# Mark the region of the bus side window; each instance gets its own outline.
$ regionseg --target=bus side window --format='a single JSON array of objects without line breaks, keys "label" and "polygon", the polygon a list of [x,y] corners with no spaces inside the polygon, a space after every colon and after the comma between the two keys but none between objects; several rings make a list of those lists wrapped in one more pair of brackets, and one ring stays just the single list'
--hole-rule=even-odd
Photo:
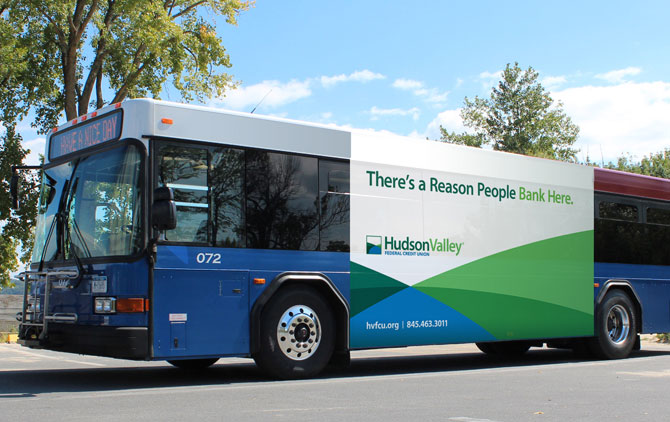
[{"label": "bus side window", "polygon": [[319,193],[320,215],[320,251],[335,251],[348,252],[350,248],[349,219],[350,203],[350,195],[349,164],[344,162],[319,160]]},{"label": "bus side window", "polygon": [[668,209],[653,208],[649,207],[647,210],[647,223],[653,224],[666,225],[670,226],[670,210]]},{"label": "bus side window", "polygon": [[255,150],[246,150],[246,225],[247,247],[263,249],[317,250],[319,237],[318,198],[318,159],[311,157]]},{"label": "bus side window", "polygon": [[649,263],[655,265],[667,265],[670,261],[670,209],[651,207],[646,208],[646,232],[649,244]]},{"label": "bus side window", "polygon": [[244,247],[245,218],[244,213],[244,180],[245,158],[244,150],[224,147],[212,149],[212,155],[210,173],[210,185],[211,206],[212,241],[215,246],[230,247]]},{"label": "bus side window", "polygon": [[618,203],[614,202],[602,201],[599,205],[599,214],[600,218],[612,220],[616,220],[638,222],[638,208],[633,205]]},{"label": "bus side window", "polygon": [[[667,265],[670,259],[670,210],[661,208],[651,207],[648,201],[636,201],[639,206],[632,203],[624,203],[616,202],[615,196],[611,202],[609,196],[598,203],[598,216],[595,221],[595,262],[601,262],[646,265]],[[646,219],[643,223],[640,218],[642,209],[646,211]],[[630,202],[630,199],[622,199],[622,202]]]},{"label": "bus side window", "polygon": [[158,160],[158,179],[160,184],[173,188],[177,210],[177,228],[166,232],[166,240],[173,242],[204,243],[208,241],[208,216],[209,212],[208,195],[208,153],[207,149],[187,147],[166,144],[159,147]]},{"label": "bus side window", "polygon": [[638,222],[639,213],[637,205],[616,202],[608,197],[607,200],[600,200],[598,204],[598,217],[595,221],[595,241],[594,245],[595,261],[600,262],[618,263],[641,264],[647,260],[648,254],[645,239],[645,229],[644,224]]}]

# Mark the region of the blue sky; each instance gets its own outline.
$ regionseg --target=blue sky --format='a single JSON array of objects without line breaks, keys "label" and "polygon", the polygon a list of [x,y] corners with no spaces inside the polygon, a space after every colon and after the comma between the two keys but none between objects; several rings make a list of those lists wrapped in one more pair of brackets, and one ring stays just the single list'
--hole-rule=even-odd
[{"label": "blue sky", "polygon": [[[347,127],[385,131],[421,138],[439,138],[439,125],[458,131],[464,130],[458,114],[464,97],[487,96],[507,63],[519,62],[522,67],[532,66],[554,98],[563,102],[565,111],[581,129],[579,158],[606,162],[628,152],[637,159],[670,146],[670,62],[668,58],[670,1],[562,1],[558,2],[524,1],[340,1],[334,2],[257,0],[255,7],[240,16],[237,28],[220,22],[217,27],[234,64],[230,72],[241,85],[223,98],[212,99],[209,105],[248,112],[269,92],[256,113]],[[43,139],[22,125],[25,143],[36,152],[43,150]],[[174,92],[166,91],[162,99],[181,100]]]}]

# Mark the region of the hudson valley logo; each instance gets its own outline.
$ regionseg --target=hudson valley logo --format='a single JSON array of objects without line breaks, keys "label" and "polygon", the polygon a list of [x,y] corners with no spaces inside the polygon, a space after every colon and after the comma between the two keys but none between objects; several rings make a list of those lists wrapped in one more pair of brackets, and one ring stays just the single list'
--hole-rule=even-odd
[{"label": "hudson valley logo", "polygon": [[430,256],[431,253],[452,254],[458,256],[461,252],[464,242],[456,242],[452,241],[448,238],[430,238],[427,240],[414,240],[407,236],[404,238],[397,239],[392,236],[382,236],[366,235],[366,253],[369,255],[384,255],[407,256]]},{"label": "hudson valley logo", "polygon": [[366,248],[367,254],[380,255],[382,254],[382,236],[375,236],[367,235],[366,238]]}]

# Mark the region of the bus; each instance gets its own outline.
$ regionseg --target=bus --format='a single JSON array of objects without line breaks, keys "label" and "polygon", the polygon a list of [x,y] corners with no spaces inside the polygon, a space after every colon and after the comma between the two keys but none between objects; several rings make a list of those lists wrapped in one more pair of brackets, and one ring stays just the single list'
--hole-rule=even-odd
[{"label": "bus", "polygon": [[102,108],[54,129],[47,139],[32,262],[21,276],[26,286],[18,341],[26,347],[138,360],[164,360],[180,368],[206,368],[222,357],[250,357],[270,376],[281,378],[313,377],[330,364],[347,364],[351,350],[474,342],[485,354],[518,356],[534,346],[567,347],[586,350],[601,358],[624,358],[640,346],[639,334],[670,331],[670,181],[573,164],[367,131],[348,130],[272,117],[145,99],[134,99]]}]

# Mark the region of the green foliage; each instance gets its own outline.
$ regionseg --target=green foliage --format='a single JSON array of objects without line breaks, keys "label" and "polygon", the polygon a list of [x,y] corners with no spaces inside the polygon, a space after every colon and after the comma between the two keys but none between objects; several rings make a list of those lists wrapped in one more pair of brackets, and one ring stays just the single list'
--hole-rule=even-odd
[{"label": "green foliage", "polygon": [[0,121],[4,126],[13,125],[27,115],[31,107],[35,107],[36,123],[43,123],[53,126],[59,116],[51,111],[62,105],[62,95],[54,81],[59,75],[59,62],[54,45],[49,39],[49,35],[36,25],[25,15],[17,2],[0,2],[0,69]]},{"label": "green foliage", "polygon": [[[97,108],[131,97],[148,96],[158,97],[165,83],[172,83],[184,99],[189,100],[220,96],[235,84],[225,71],[231,64],[221,39],[216,35],[214,17],[221,16],[230,24],[236,25],[238,13],[249,8],[253,2],[241,0],[10,0],[0,0],[0,122],[6,129],[0,153],[0,224],[0,288],[9,283],[9,274],[18,268],[16,248],[20,248],[22,262],[27,262],[31,253],[37,194],[35,175],[22,172],[23,197],[21,211],[13,212],[9,207],[8,183],[12,165],[21,165],[27,153],[21,146],[19,135],[15,133],[16,124],[32,110],[36,116],[33,125],[43,134],[56,125],[64,113],[67,121],[87,113],[90,106]],[[116,92],[112,98],[103,98],[104,82]]]},{"label": "green foliage", "polygon": [[605,166],[606,168],[646,175],[664,178],[670,178],[670,149],[665,149],[664,151],[651,154],[645,157],[638,163],[633,160],[631,156],[623,156],[618,159],[616,163],[610,163]]},{"label": "green foliage", "polygon": [[12,126],[6,128],[0,147],[0,288],[11,285],[10,274],[19,268],[19,261],[17,255],[17,247],[21,252],[21,261],[25,263],[29,260],[32,251],[33,243],[32,231],[34,227],[36,218],[36,208],[38,193],[37,184],[37,175],[25,172],[21,173],[21,199],[22,205],[20,210],[11,210],[11,199],[9,193],[9,180],[11,176],[11,166],[17,163],[21,163],[28,152],[21,145],[21,137],[15,133]]},{"label": "green foliage", "polygon": [[571,148],[578,136],[579,129],[563,111],[561,101],[555,104],[550,95],[537,80],[539,74],[531,67],[524,71],[515,62],[514,66],[507,65],[498,86],[493,88],[489,100],[477,97],[472,100],[465,98],[461,116],[466,127],[473,130],[475,134],[450,132],[441,126],[441,141],[477,147],[491,144],[494,150],[504,151],[574,162],[577,150]]},{"label": "green foliage", "polygon": [[[2,45],[2,52],[13,53],[7,67],[0,72],[15,75],[13,98],[18,98],[18,92],[32,94],[18,105],[18,115],[33,106],[37,112],[36,124],[43,132],[54,126],[63,110],[68,120],[87,113],[89,106],[101,107],[107,103],[119,102],[128,97],[149,96],[158,97],[165,83],[171,82],[185,100],[200,99],[223,95],[225,90],[234,86],[231,76],[221,70],[232,66],[221,39],[216,34],[213,17],[222,16],[230,24],[236,25],[238,13],[250,7],[251,2],[242,0],[59,0],[45,2],[40,0],[16,0],[0,7],[0,40],[8,42]],[[116,92],[113,98],[103,99],[103,80]],[[85,48],[92,52],[91,58],[83,55]],[[25,78],[32,73],[33,79]],[[95,92],[96,101],[91,101]]]}]

